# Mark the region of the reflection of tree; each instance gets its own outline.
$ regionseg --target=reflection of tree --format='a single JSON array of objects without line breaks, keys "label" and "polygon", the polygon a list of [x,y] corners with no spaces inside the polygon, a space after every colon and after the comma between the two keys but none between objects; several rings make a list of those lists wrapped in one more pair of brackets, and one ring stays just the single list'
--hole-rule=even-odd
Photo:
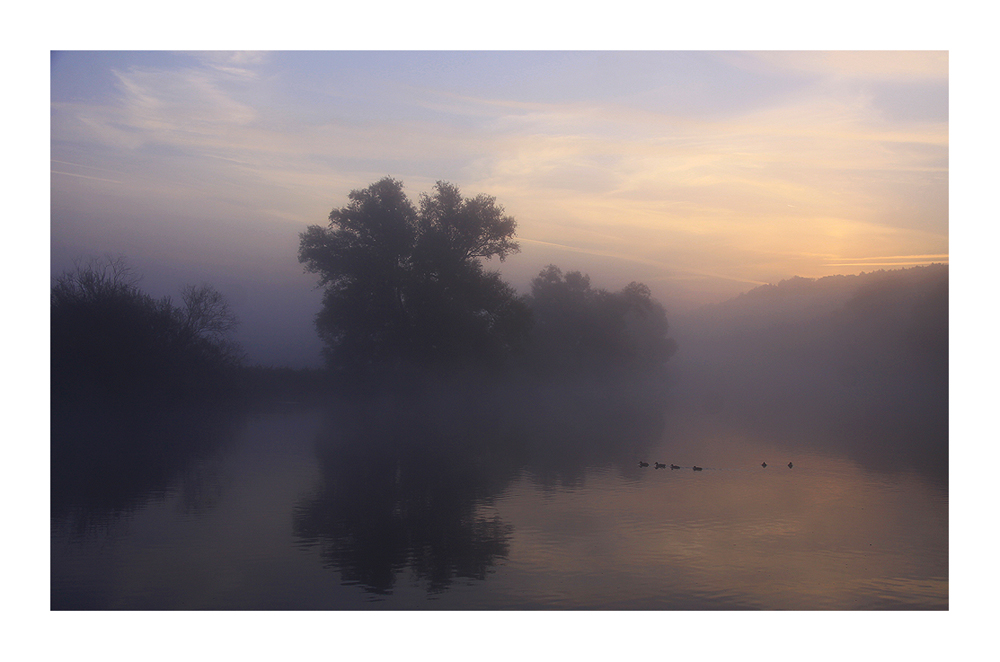
[{"label": "reflection of tree", "polygon": [[618,381],[609,379],[601,381],[578,380],[574,383],[548,383],[523,392],[510,428],[517,435],[524,450],[524,465],[540,483],[570,486],[580,483],[589,468],[616,465],[629,470],[646,450],[661,439],[664,427],[663,415],[665,392],[657,381]]},{"label": "reflection of tree", "polygon": [[496,560],[506,555],[510,530],[497,518],[479,514],[477,506],[500,489],[512,474],[512,462],[493,453],[483,436],[488,429],[476,429],[468,418],[450,420],[440,415],[444,410],[380,411],[371,403],[355,412],[339,411],[328,435],[319,442],[319,456],[323,475],[317,494],[303,502],[296,511],[295,532],[305,540],[320,543],[325,562],[339,570],[346,581],[361,583],[366,589],[380,593],[391,590],[397,572],[407,567],[432,590],[442,590],[458,577],[483,579]]},{"label": "reflection of tree", "polygon": [[[236,413],[224,407],[200,406],[166,406],[149,402],[142,406],[121,407],[98,401],[62,402],[57,412],[53,411],[51,430],[51,491],[53,516],[73,508],[98,511],[127,510],[151,493],[168,488],[186,469],[227,443],[235,434]],[[194,509],[208,497],[201,485],[207,481],[185,482],[185,498]]]},{"label": "reflection of tree", "polygon": [[512,529],[485,507],[524,469],[543,483],[573,484],[581,479],[586,466],[615,463],[623,458],[630,464],[636,452],[658,440],[664,423],[654,399],[627,402],[614,397],[608,388],[599,393],[564,388],[558,396],[536,389],[518,390],[500,389],[489,394],[441,390],[434,395],[344,405],[331,413],[329,426],[317,445],[322,475],[317,490],[298,505],[295,516],[294,532],[306,542],[318,545],[325,563],[349,582],[356,582],[373,593],[391,592],[398,574],[408,569],[432,591],[444,590],[457,578],[484,579],[493,565],[507,555]]}]

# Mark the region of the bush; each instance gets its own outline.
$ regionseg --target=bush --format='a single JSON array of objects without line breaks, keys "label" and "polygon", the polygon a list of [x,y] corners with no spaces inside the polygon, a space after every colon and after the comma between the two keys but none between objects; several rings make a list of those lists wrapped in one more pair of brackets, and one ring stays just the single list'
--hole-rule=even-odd
[{"label": "bush", "polygon": [[194,397],[204,398],[222,395],[232,371],[242,362],[242,350],[228,336],[238,323],[223,296],[208,285],[190,286],[183,291],[183,306],[175,306],[169,297],[156,300],[138,288],[139,277],[123,258],[105,258],[61,275],[51,290],[51,356],[53,397],[81,397],[108,402],[136,402],[147,398],[176,400]]}]

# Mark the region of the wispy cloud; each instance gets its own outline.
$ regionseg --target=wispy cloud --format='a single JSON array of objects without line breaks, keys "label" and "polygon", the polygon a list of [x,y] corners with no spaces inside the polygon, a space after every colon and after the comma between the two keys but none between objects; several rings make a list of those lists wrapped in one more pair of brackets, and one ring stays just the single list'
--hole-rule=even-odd
[{"label": "wispy cloud", "polygon": [[907,261],[877,262],[851,262],[829,263],[825,266],[836,267],[894,267],[896,268],[908,266],[918,266],[939,263],[948,263],[947,257],[943,260],[939,259],[931,260]]},{"label": "wispy cloud", "polygon": [[124,182],[118,180],[114,180],[66,172],[54,170],[50,170],[50,174],[55,174],[91,180],[100,181],[118,184],[123,184]]},{"label": "wispy cloud", "polygon": [[762,285],[768,283],[731,275],[681,266],[676,263],[646,258],[633,253],[596,249],[561,243],[541,241],[522,237],[520,240],[529,243],[558,249],[567,252],[604,257],[609,257],[624,261],[655,267],[668,274],[665,278],[682,280],[690,276],[706,277],[721,280],[754,285]]},{"label": "wispy cloud", "polygon": [[98,167],[91,165],[87,165],[76,163],[51,159],[50,162],[53,163],[57,163],[61,165],[66,165],[76,167],[89,169],[94,170],[101,170],[99,171],[118,173],[119,171],[103,168]]},{"label": "wispy cloud", "polygon": [[928,254],[924,255],[912,255],[890,256],[862,257],[856,257],[842,258],[844,259],[857,261],[878,260],[910,260],[915,259],[930,260],[943,259],[947,260],[949,256],[948,254]]},{"label": "wispy cloud", "polygon": [[904,266],[910,266],[949,262],[949,254],[910,255],[865,257],[844,257],[837,261],[832,260],[825,263],[828,267],[846,267],[893,266],[897,267]]},{"label": "wispy cloud", "polygon": [[[948,122],[931,112],[896,117],[878,94],[905,84],[937,103],[947,85],[947,53],[725,53],[700,56],[702,68],[681,78],[646,70],[632,93],[610,94],[582,73],[572,83],[552,80],[552,94],[483,81],[459,84],[445,76],[423,84],[419,76],[403,79],[375,71],[365,85],[337,85],[339,57],[354,64],[361,54],[314,55],[324,68],[288,74],[278,53],[198,53],[171,67],[146,63],[113,68],[114,96],[53,103],[53,174],[81,180],[66,191],[80,206],[106,204],[106,198],[83,199],[85,179],[121,185],[114,195],[163,210],[201,207],[205,218],[246,218],[267,210],[268,217],[289,225],[322,222],[330,208],[343,203],[348,192],[387,174],[403,179],[412,194],[428,189],[436,179],[451,179],[467,193],[491,193],[518,219],[522,241],[646,266],[675,274],[700,274],[750,285],[796,274],[814,276],[849,267],[948,257]],[[733,82],[743,78],[755,103],[733,103]],[[679,90],[697,97],[697,104],[673,101]],[[774,86],[774,93],[757,93],[764,84]],[[907,256],[863,259],[857,255]]]},{"label": "wispy cloud", "polygon": [[839,79],[886,81],[947,81],[949,70],[948,51],[773,51],[775,52],[723,53],[718,56],[744,69],[804,73]]}]

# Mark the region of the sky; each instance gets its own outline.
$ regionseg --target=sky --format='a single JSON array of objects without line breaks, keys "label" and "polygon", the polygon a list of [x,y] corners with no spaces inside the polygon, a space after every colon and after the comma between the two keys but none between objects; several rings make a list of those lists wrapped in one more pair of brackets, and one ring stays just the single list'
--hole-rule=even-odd
[{"label": "sky", "polygon": [[414,202],[440,179],[457,184],[465,195],[490,194],[517,220],[521,253],[491,265],[522,293],[546,264],[589,273],[593,286],[616,290],[634,280],[646,283],[672,314],[794,276],[817,277],[944,262],[949,259],[949,56],[947,51],[272,51],[259,52],[53,51],[51,57],[51,275],[97,255],[125,255],[144,277],[141,286],[155,296],[177,295],[184,284],[209,282],[229,298],[242,323],[238,336],[253,364],[318,366],[319,346],[312,324],[321,296],[297,259],[299,233],[347,203],[347,194],[389,175],[402,181]]}]

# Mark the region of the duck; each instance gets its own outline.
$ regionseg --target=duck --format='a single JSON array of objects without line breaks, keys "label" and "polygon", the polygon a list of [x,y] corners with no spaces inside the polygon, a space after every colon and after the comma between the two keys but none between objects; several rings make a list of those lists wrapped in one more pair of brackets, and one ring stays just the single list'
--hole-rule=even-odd
[{"label": "duck", "polygon": [[703,469],[703,468],[696,465],[692,467],[694,471],[702,471]]},{"label": "duck", "polygon": [[657,462],[654,462],[654,467],[655,469],[666,468],[666,466],[668,465]]},{"label": "duck", "polygon": [[680,466],[673,464],[671,464],[670,467],[673,470],[682,468]]},{"label": "duck", "polygon": [[639,462],[639,466],[642,467],[647,467],[649,466],[648,463],[640,460]]},{"label": "duck", "polygon": [[766,461],[761,463],[761,466],[765,468],[767,467]]},{"label": "duck", "polygon": [[791,469],[792,467],[793,469],[793,463],[791,462],[789,462],[787,466]]}]

